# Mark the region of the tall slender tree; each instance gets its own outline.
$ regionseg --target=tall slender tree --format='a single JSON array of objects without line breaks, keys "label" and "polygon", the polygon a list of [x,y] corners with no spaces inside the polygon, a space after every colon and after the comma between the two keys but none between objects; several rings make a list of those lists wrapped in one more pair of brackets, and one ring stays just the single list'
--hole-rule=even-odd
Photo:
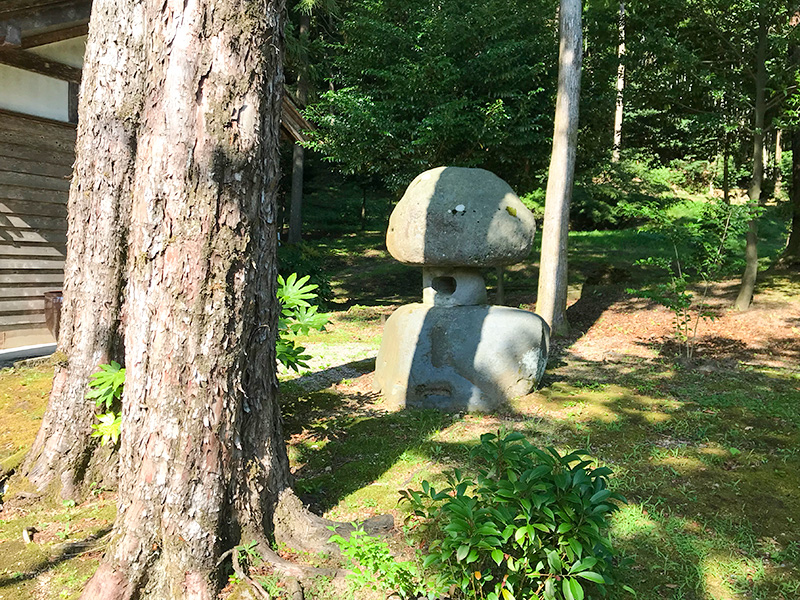
[{"label": "tall slender tree", "polygon": [[569,225],[569,212],[574,176],[577,142],[581,71],[583,45],[582,41],[581,0],[561,0],[559,10],[559,68],[552,152],[549,168],[546,195],[536,310],[550,326],[555,335],[565,334],[569,327],[566,317],[567,283],[567,241]]},{"label": "tall slender tree", "polygon": [[[755,102],[753,114],[753,133],[752,176],[748,191],[750,201],[757,204],[761,201],[764,173],[764,148],[767,86],[768,82],[767,65],[768,26],[765,2],[761,0],[758,7],[757,35],[754,76],[755,90]],[[752,217],[748,224],[745,253],[746,264],[740,288],[734,306],[738,310],[747,310],[752,301],[758,270],[758,220]]]},{"label": "tall slender tree", "polygon": [[[791,96],[787,113],[794,125],[790,133],[792,157],[791,178],[792,184],[789,192],[792,216],[790,226],[790,231],[786,246],[777,265],[782,268],[797,268],[800,264],[800,94],[796,86]],[[789,61],[794,70],[795,86],[800,84],[800,45],[799,41],[793,41],[789,48]],[[793,14],[789,24],[796,29],[800,24],[800,10]]]},{"label": "tall slender tree", "polygon": [[[301,143],[295,142],[293,150],[289,229],[288,234],[288,243],[297,245],[301,240],[303,194],[305,163],[305,149]],[[308,43],[311,15],[305,8],[300,7],[299,34],[299,44],[300,52],[297,79],[297,99],[301,107],[305,107],[308,99],[309,84]]]},{"label": "tall slender tree", "polygon": [[619,7],[619,19],[618,28],[619,36],[617,57],[618,55],[618,61],[616,83],[616,97],[615,108],[614,131],[612,153],[612,162],[618,162],[620,158],[620,154],[622,139],[622,127],[624,111],[625,66],[625,4],[624,0],[620,0]]}]

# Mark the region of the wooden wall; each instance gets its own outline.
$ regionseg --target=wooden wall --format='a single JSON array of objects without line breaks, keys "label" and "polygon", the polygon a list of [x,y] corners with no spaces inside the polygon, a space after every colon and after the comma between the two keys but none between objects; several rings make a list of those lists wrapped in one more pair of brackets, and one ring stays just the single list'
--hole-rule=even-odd
[{"label": "wooden wall", "polygon": [[73,162],[76,134],[74,125],[0,110],[0,349],[53,341],[45,326],[43,293],[62,289],[67,223],[67,201]]}]

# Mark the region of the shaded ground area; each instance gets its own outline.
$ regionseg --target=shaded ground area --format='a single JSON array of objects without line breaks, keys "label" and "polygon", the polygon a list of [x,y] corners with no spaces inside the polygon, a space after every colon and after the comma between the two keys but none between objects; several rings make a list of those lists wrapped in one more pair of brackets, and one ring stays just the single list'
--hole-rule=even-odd
[{"label": "shaded ground area", "polygon": [[[709,297],[716,320],[700,322],[695,362],[679,362],[670,312],[624,292],[646,281],[650,274],[628,266],[654,243],[631,232],[576,237],[570,284],[571,337],[554,343],[554,353],[541,388],[495,414],[442,414],[432,411],[392,411],[370,387],[383,322],[399,304],[419,300],[421,272],[392,262],[376,233],[320,239],[335,293],[332,326],[301,341],[314,357],[309,371],[282,374],[281,398],[292,469],[298,490],[312,509],[338,520],[351,520],[391,511],[401,523],[405,508],[397,504],[398,490],[437,480],[449,467],[472,468],[468,452],[482,433],[502,428],[523,431],[536,445],[589,449],[599,462],[614,469],[613,483],[630,501],[614,518],[612,535],[622,553],[617,576],[644,600],[794,600],[800,594],[800,276],[762,273],[753,309],[743,314],[728,310],[737,284],[732,280],[714,286]],[[0,512],[0,598],[75,599],[96,565],[114,515],[114,496],[100,489],[82,506],[31,504]],[[52,374],[46,366],[0,372],[0,460],[19,461],[37,431]],[[506,304],[533,309],[537,266],[531,261],[507,270]],[[332,600],[346,596],[323,580],[307,591],[307,597]],[[394,549],[413,556],[400,528],[393,539]],[[281,582],[265,573],[277,599],[286,596]],[[283,555],[315,563],[325,558],[300,556],[283,547]],[[25,544],[21,531],[33,526],[33,543]],[[495,275],[487,277],[492,297]],[[611,598],[632,597],[612,590]]]},{"label": "shaded ground area", "polygon": [[[443,415],[430,411],[389,411],[371,390],[373,362],[364,359],[338,367],[332,363],[321,370],[333,383],[325,390],[304,388],[309,374],[284,385],[284,407],[296,485],[310,505],[335,519],[352,520],[388,511],[402,519],[403,507],[397,505],[397,490],[420,486],[423,479],[436,480],[448,467],[470,468],[469,451],[483,432],[505,428],[522,431],[535,443],[565,450],[583,447],[615,471],[614,484],[630,501],[614,518],[613,535],[623,554],[617,577],[645,599],[791,599],[800,597],[800,414],[800,277],[777,274],[764,275],[752,309],[744,314],[729,310],[737,285],[733,280],[712,286],[708,300],[715,318],[699,322],[695,361],[679,361],[680,349],[674,338],[671,312],[624,292],[636,274],[589,267],[571,286],[571,338],[559,340],[541,388],[494,415]],[[361,338],[378,338],[387,307],[355,307]],[[536,268],[523,266],[511,273],[511,303],[532,309],[531,289],[516,275]],[[335,314],[330,334],[334,340],[354,322],[353,310]],[[325,348],[319,362],[326,363],[338,353],[335,346]],[[631,597],[625,593],[611,592],[613,598]]]}]

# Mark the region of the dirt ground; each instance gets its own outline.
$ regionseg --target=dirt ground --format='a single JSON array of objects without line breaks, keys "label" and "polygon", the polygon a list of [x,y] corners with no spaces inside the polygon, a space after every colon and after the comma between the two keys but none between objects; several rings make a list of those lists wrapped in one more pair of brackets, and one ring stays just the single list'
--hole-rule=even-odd
[{"label": "dirt ground", "polygon": [[[732,306],[738,290],[736,282],[724,282],[711,285],[706,302],[714,318],[700,318],[697,325],[694,357],[700,368],[732,367],[741,365],[794,369],[800,369],[800,298],[797,294],[797,278],[774,276],[759,290],[749,311],[735,311]],[[646,358],[680,356],[681,348],[675,338],[674,317],[672,312],[648,300],[632,297],[616,288],[598,286],[584,291],[579,299],[573,301],[568,311],[572,331],[569,338],[555,341],[556,348],[564,351],[566,356],[589,361],[612,361],[623,356]],[[702,297],[702,290],[697,289],[696,298]]]}]

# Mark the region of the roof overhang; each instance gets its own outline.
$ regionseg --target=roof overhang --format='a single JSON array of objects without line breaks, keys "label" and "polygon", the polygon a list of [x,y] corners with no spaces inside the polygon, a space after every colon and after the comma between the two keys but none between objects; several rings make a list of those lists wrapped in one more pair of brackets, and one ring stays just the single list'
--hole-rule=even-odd
[{"label": "roof overhang", "polygon": [[[0,0],[0,63],[75,84],[80,83],[81,69],[48,58],[44,58],[27,50],[40,46],[87,35],[92,4],[91,0]],[[281,128],[283,136],[298,141],[307,141],[304,132],[315,128],[301,115],[301,108],[285,89],[282,110]]]}]

